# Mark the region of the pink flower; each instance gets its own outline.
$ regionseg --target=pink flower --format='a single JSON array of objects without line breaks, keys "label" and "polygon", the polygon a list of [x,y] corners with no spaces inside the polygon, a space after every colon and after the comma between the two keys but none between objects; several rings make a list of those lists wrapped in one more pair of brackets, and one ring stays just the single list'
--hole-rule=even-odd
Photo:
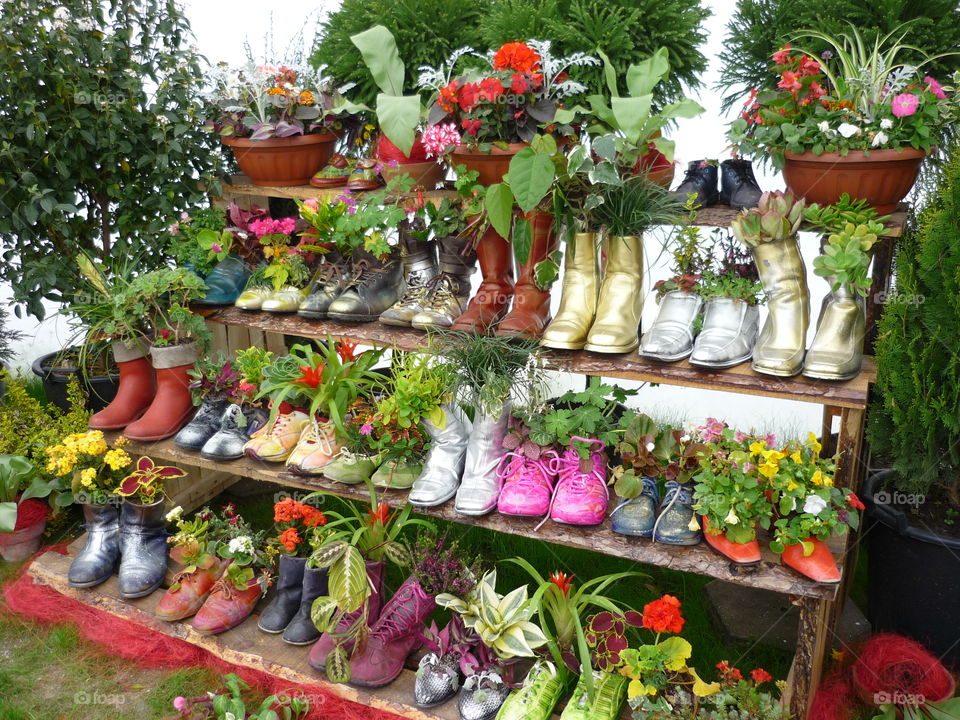
[{"label": "pink flower", "polygon": [[278,219],[266,218],[252,221],[249,225],[249,230],[259,237],[263,237],[269,235],[289,235],[296,229],[296,223],[295,219],[291,217]]},{"label": "pink flower", "polygon": [[763,438],[768,448],[773,448],[777,446],[777,440],[775,434],[769,433]]},{"label": "pink flower", "polygon": [[927,85],[928,90],[938,98],[941,99],[946,99],[946,94],[941,84],[934,78],[928,75],[924,77],[924,81]]},{"label": "pink flower", "polygon": [[447,123],[442,125],[430,126],[423,131],[421,138],[427,156],[431,157],[443,155],[451,149],[462,142],[462,138],[454,123]]},{"label": "pink flower", "polygon": [[181,713],[183,713],[189,710],[190,704],[186,698],[182,696],[176,696],[173,701],[173,705],[174,709]]},{"label": "pink flower", "polygon": [[222,252],[222,246],[218,243],[213,243],[211,247],[212,252],[218,254]]},{"label": "pink flower", "polygon": [[776,65],[785,65],[789,61],[790,51],[790,44],[788,43],[771,57]]},{"label": "pink flower", "polygon": [[369,423],[364,423],[361,427],[359,431],[361,435],[369,436],[373,430],[373,426]]},{"label": "pink flower", "polygon": [[916,111],[919,105],[919,99],[914,95],[910,93],[902,93],[897,95],[892,99],[891,104],[893,115],[897,117],[905,117],[913,115]]},{"label": "pink flower", "polygon": [[309,198],[303,202],[304,207],[311,211],[317,211],[319,206],[319,202],[317,198]]},{"label": "pink flower", "polygon": [[170,234],[175,236],[179,234],[179,222],[174,222],[168,227],[168,231]]},{"label": "pink flower", "polygon": [[747,440],[749,436],[739,430],[735,432],[734,437],[735,442],[742,444],[746,440]]}]

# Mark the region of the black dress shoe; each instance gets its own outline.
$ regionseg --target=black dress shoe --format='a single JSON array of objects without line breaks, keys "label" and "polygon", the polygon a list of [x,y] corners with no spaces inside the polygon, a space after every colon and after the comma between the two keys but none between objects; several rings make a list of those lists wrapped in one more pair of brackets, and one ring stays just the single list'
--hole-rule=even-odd
[{"label": "black dress shoe", "polygon": [[365,250],[358,249],[354,252],[352,269],[353,279],[340,295],[329,306],[327,314],[330,319],[346,322],[369,322],[378,319],[381,314],[395,303],[403,293],[405,286],[403,275],[403,266],[395,247],[392,253],[384,258],[378,258]]},{"label": "black dress shoe", "polygon": [[689,162],[683,181],[672,193],[679,201],[685,203],[688,195],[692,193],[696,194],[695,204],[699,207],[708,207],[718,203],[718,175],[717,164],[704,160]]},{"label": "black dress shoe", "polygon": [[721,162],[721,185],[719,197],[719,202],[737,209],[753,208],[757,206],[762,193],[753,172],[751,161],[740,159],[729,159]]}]

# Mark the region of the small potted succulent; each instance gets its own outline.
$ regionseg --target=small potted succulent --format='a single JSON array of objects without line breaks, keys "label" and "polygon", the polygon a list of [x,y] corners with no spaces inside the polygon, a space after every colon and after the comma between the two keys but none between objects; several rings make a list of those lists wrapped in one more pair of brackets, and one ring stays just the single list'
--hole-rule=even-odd
[{"label": "small potted succulent", "polygon": [[0,556],[9,562],[21,561],[38,550],[50,510],[46,503],[41,502],[39,498],[46,497],[51,491],[51,483],[40,477],[35,466],[26,457],[15,455],[0,455]]}]

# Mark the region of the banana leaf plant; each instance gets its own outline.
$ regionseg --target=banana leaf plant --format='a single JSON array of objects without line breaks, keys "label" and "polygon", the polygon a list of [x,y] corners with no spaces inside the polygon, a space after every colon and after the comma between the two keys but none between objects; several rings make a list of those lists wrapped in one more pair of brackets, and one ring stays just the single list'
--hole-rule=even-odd
[{"label": "banana leaf plant", "polygon": [[40,498],[48,496],[55,484],[44,480],[36,475],[36,467],[27,458],[17,455],[0,455],[0,533],[12,533],[16,525],[18,508],[19,503],[32,498]]}]

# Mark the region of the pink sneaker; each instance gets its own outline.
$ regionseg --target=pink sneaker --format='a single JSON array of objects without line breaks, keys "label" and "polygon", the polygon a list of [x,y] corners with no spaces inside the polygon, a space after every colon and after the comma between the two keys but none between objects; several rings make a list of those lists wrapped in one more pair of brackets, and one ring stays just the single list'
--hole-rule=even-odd
[{"label": "pink sneaker", "polygon": [[549,512],[551,499],[559,467],[559,459],[555,452],[550,451],[539,459],[533,460],[519,453],[511,452],[504,457],[498,468],[497,473],[502,483],[502,488],[498,501],[498,510],[501,514],[528,517],[544,516]]},{"label": "pink sneaker", "polygon": [[559,478],[550,507],[550,518],[557,522],[574,525],[598,525],[605,519],[609,501],[609,492],[606,481],[606,464],[600,452],[605,446],[601,441],[575,437],[571,439],[599,445],[592,451],[589,459],[582,461],[576,450],[571,447],[565,450],[560,458]]}]

